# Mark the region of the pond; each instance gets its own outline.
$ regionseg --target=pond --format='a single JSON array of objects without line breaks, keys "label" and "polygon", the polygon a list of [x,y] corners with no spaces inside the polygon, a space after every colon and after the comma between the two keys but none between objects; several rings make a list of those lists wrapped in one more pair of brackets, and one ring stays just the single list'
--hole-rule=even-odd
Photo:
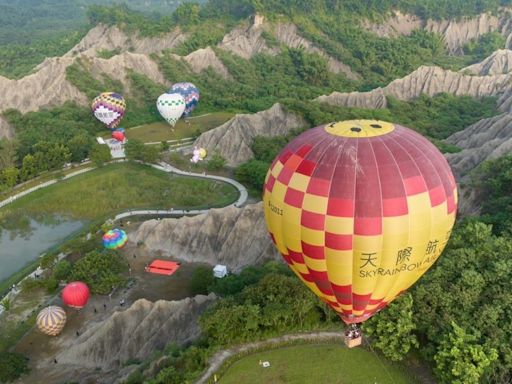
[{"label": "pond", "polygon": [[23,217],[19,217],[14,221],[2,222],[0,228],[0,281],[4,280],[23,268],[27,264],[34,260],[43,253],[54,246],[58,245],[66,238],[83,227],[84,222],[76,220],[69,220],[61,217],[49,216],[41,218]]}]

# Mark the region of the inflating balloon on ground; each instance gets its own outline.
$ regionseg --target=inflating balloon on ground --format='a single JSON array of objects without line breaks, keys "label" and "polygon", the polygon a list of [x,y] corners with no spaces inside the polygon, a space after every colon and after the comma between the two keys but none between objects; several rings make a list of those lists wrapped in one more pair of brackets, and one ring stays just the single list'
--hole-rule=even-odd
[{"label": "inflating balloon on ground", "polygon": [[346,324],[358,324],[370,318],[406,290],[430,268],[440,255],[448,240],[455,220],[457,204],[457,191],[455,181],[447,161],[434,145],[421,135],[407,128],[392,123],[370,120],[354,120],[328,124],[308,130],[289,143],[274,160],[266,176],[263,199],[266,223],[273,242],[290,267],[303,282],[309,288],[335,311]]},{"label": "inflating balloon on ground", "polygon": [[173,127],[177,122],[182,115],[185,109],[185,101],[182,95],[178,93],[164,93],[158,97],[156,104],[159,112],[162,117]]},{"label": "inflating balloon on ground", "polygon": [[39,313],[36,318],[36,323],[39,330],[43,333],[50,336],[56,336],[61,333],[66,323],[67,318],[66,313],[62,307],[56,306],[49,306],[42,309]]},{"label": "inflating balloon on ground", "polygon": [[127,240],[127,236],[124,230],[117,229],[113,229],[106,232],[103,236],[103,244],[106,249],[118,249],[122,247],[126,244]]},{"label": "inflating balloon on ground", "polygon": [[120,142],[124,142],[125,138],[125,136],[124,132],[115,130],[116,131],[113,131],[111,135],[113,139],[114,139]]},{"label": "inflating balloon on ground", "polygon": [[195,164],[203,160],[207,156],[207,152],[204,148],[200,148],[194,147],[192,159],[191,157],[190,161]]},{"label": "inflating balloon on ground", "polygon": [[77,281],[78,282],[72,282],[66,285],[63,290],[61,295],[63,303],[67,306],[77,309],[82,309],[87,303],[89,299],[90,294],[88,286],[85,283]]},{"label": "inflating balloon on ground", "polygon": [[117,126],[125,114],[126,106],[125,100],[120,94],[112,92],[104,92],[97,96],[93,101],[91,106],[94,116],[108,127],[111,129]]}]

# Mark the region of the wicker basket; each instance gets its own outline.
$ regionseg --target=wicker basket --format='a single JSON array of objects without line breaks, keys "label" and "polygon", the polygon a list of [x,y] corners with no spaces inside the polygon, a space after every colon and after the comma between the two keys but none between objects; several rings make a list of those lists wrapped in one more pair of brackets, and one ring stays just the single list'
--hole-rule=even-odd
[{"label": "wicker basket", "polygon": [[361,336],[354,338],[350,338],[346,336],[345,336],[344,340],[347,347],[350,348],[356,347],[361,345],[362,343],[362,336]]}]

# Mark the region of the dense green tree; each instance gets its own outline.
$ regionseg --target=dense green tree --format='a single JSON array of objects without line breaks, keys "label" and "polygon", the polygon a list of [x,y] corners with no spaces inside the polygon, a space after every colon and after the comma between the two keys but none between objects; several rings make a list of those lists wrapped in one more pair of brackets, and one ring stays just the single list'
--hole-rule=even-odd
[{"label": "dense green tree", "polygon": [[463,329],[453,322],[451,324],[452,329],[441,339],[436,355],[434,357],[436,364],[435,372],[441,383],[454,384],[479,384],[486,368],[497,359],[498,355],[495,348],[486,348],[476,342],[477,338],[467,333]]},{"label": "dense green tree", "polygon": [[36,161],[35,157],[31,154],[27,154],[23,159],[20,174],[21,180],[25,181],[30,179],[38,175],[38,174],[42,169],[39,168],[41,164],[37,164]]},{"label": "dense green tree", "polygon": [[108,146],[108,145],[93,144],[93,145],[90,152],[90,159],[96,167],[97,166],[101,166],[112,159],[110,150]]},{"label": "dense green tree", "polygon": [[17,183],[19,175],[19,171],[17,168],[13,167],[8,167],[4,169],[3,169],[1,173],[1,175],[2,183],[8,188],[13,188]]},{"label": "dense green tree", "polygon": [[212,170],[212,171],[221,169],[222,168],[226,165],[226,160],[219,152],[215,151],[214,153],[208,156],[208,158],[206,166],[208,170]]},{"label": "dense green tree", "polygon": [[177,8],[173,14],[173,20],[181,25],[186,26],[191,25],[198,24],[200,19],[200,7],[198,4],[190,3],[183,3]]},{"label": "dense green tree", "polygon": [[199,266],[193,271],[190,284],[192,293],[193,295],[202,294],[208,294],[208,288],[214,284],[215,277],[214,279],[212,268],[209,266]]},{"label": "dense green tree", "polygon": [[270,163],[258,160],[251,159],[247,162],[240,165],[236,170],[235,174],[237,179],[242,182],[248,184],[255,189],[262,190],[266,174],[269,168]]},{"label": "dense green tree", "polygon": [[418,342],[413,332],[416,328],[413,317],[413,300],[410,294],[407,292],[387,306],[385,310],[364,323],[363,330],[370,336],[372,336],[371,343],[376,347],[381,350],[386,357],[394,361],[402,360],[407,354],[412,347],[418,347]]},{"label": "dense green tree", "polygon": [[148,163],[155,163],[158,159],[160,152],[160,147],[155,145],[145,145],[142,141],[135,139],[131,139],[126,142],[124,149],[127,159],[132,160],[139,160]]},{"label": "dense green tree", "polygon": [[512,156],[508,155],[500,158],[484,162],[476,169],[472,172],[472,184],[476,189],[481,197],[482,203],[481,211],[484,221],[493,225],[493,233],[501,233],[505,232],[512,233]]},{"label": "dense green tree", "polygon": [[127,269],[126,260],[115,251],[91,251],[76,262],[73,266],[70,279],[77,281],[83,281],[88,285],[92,294],[107,294],[115,287],[120,287],[125,282],[125,278],[120,274]]},{"label": "dense green tree", "polygon": [[453,321],[468,334],[476,338],[473,343],[480,345],[487,351],[492,347],[498,351],[498,357],[484,373],[484,382],[507,383],[512,377],[512,350],[508,341],[512,336],[512,304],[511,283],[512,260],[506,256],[512,253],[512,239],[508,236],[493,236],[491,226],[473,220],[459,224],[455,229],[443,254],[431,270],[423,276],[411,292],[414,300],[414,319],[421,344],[421,352],[428,359],[433,360],[440,344],[442,335],[446,335],[446,330]]},{"label": "dense green tree", "polygon": [[131,139],[126,142],[126,143],[124,147],[126,158],[129,160],[142,160],[142,154],[145,148],[143,147],[145,147],[143,142],[137,139]]},{"label": "dense green tree", "polygon": [[42,170],[54,170],[61,169],[64,164],[69,162],[71,158],[71,154],[68,148],[64,144],[58,143],[54,143],[46,141],[40,141],[33,146],[34,150],[34,159],[37,169]]},{"label": "dense green tree", "polygon": [[67,280],[71,272],[72,268],[72,266],[70,262],[66,260],[62,260],[57,263],[53,269],[53,277],[57,280]]},{"label": "dense green tree", "polygon": [[210,311],[206,316],[201,316],[200,323],[203,332],[217,344],[223,345],[250,340],[259,329],[259,322],[261,318],[260,307],[257,305],[235,305],[237,304],[228,305],[228,301],[224,301],[221,305],[216,306],[214,311]]},{"label": "dense green tree", "polygon": [[269,164],[274,160],[277,155],[283,148],[288,142],[288,138],[284,136],[275,136],[271,137],[261,136],[256,136],[253,140],[251,147],[254,154],[254,158],[261,161],[265,162]]},{"label": "dense green tree", "polygon": [[484,59],[495,51],[500,49],[504,49],[505,47],[506,38],[498,32],[490,32],[481,36],[477,39],[473,39],[468,43],[464,46],[464,50],[465,54],[472,55],[478,60]]},{"label": "dense green tree", "polygon": [[79,162],[84,159],[88,157],[91,150],[95,142],[93,137],[85,131],[81,131],[76,135],[71,138],[66,144],[71,154],[70,162]]},{"label": "dense green tree", "polygon": [[28,359],[22,355],[18,353],[6,352],[0,352],[0,382],[4,383],[13,381],[18,378],[22,375],[29,372],[30,370],[28,366]]},{"label": "dense green tree", "polygon": [[17,147],[18,143],[14,140],[10,140],[6,138],[2,138],[0,141],[0,170],[3,170],[5,168],[15,166],[17,159]]}]

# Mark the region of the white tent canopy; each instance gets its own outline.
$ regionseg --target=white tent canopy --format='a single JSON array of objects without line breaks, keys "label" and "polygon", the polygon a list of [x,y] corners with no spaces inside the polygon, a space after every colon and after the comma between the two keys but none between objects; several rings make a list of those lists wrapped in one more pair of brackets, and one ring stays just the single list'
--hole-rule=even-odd
[{"label": "white tent canopy", "polygon": [[228,272],[227,269],[228,268],[224,265],[216,265],[213,269],[213,271],[214,277],[218,278],[222,278],[226,276]]}]

